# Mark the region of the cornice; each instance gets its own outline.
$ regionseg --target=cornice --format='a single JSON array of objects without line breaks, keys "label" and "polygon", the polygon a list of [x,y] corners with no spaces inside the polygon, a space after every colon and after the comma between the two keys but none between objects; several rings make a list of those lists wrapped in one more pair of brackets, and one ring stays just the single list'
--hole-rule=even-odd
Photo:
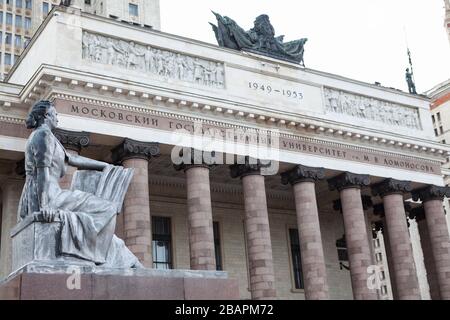
[{"label": "cornice", "polygon": [[[126,105],[121,103],[107,101],[91,98],[80,97],[68,94],[54,92],[49,99],[61,99],[81,103],[91,104],[121,110],[132,111],[156,116],[167,117],[184,121],[199,122],[213,126],[222,126],[228,128],[259,130],[282,130],[277,126],[262,128],[255,127],[255,121],[244,121],[242,120],[257,119],[255,114],[242,115],[236,114],[232,117],[230,112],[229,116],[217,120],[213,120],[203,117],[209,113],[216,116],[218,112],[227,113],[225,110],[207,105],[201,105],[194,102],[182,101],[160,96],[153,96],[148,95],[140,96],[142,102],[150,102],[152,106],[160,107],[163,106],[174,107],[179,111],[183,108],[193,111],[200,110],[201,114],[188,115],[166,111],[153,110],[148,107],[141,107],[130,104]],[[416,155],[409,155],[401,154],[376,148],[373,146],[363,146],[352,144],[348,139],[352,137],[365,141],[371,142],[370,137],[343,131],[336,131],[303,123],[298,124],[298,126],[290,125],[284,122],[285,131],[295,131],[296,134],[283,132],[278,133],[280,137],[287,138],[303,142],[312,142],[333,147],[345,148],[361,152],[371,152],[375,151],[387,156],[393,156],[399,159],[417,159],[429,161],[440,162],[438,160],[434,160]],[[444,158],[447,151],[417,145],[398,143],[392,140],[380,139],[374,138],[381,145],[394,146],[401,144],[403,149],[410,152],[425,153],[427,150],[427,155]],[[299,136],[298,133],[308,134],[315,133],[320,133],[318,138],[327,139],[338,136],[345,137],[340,141],[323,140],[306,136]],[[231,123],[231,117],[239,121],[236,123]],[[138,95],[133,91],[133,96]]]},{"label": "cornice", "polygon": [[[386,155],[393,155],[397,157],[423,159],[431,161],[430,156],[436,158],[434,161],[439,162],[450,155],[450,148],[437,142],[413,138],[399,135],[396,139],[388,132],[382,133],[371,132],[366,134],[361,132],[361,128],[340,127],[337,123],[330,123],[323,119],[304,118],[300,115],[293,116],[280,114],[276,116],[269,110],[255,109],[255,105],[243,106],[246,111],[242,111],[242,106],[233,107],[234,104],[221,102],[216,105],[209,104],[195,96],[187,96],[182,99],[173,97],[170,91],[154,88],[163,95],[150,94],[146,88],[132,90],[114,86],[105,86],[100,82],[108,80],[100,78],[93,82],[79,80],[75,74],[71,77],[66,73],[74,71],[44,65],[34,76],[34,80],[29,82],[32,87],[22,91],[21,96],[23,103],[30,104],[40,98],[59,98],[67,100],[94,104],[118,109],[131,110],[143,113],[167,116],[182,120],[201,121],[205,123],[225,125],[230,128],[251,127],[267,130],[275,129],[280,131],[282,136],[307,141],[313,136],[320,137],[321,141],[330,145],[342,146],[359,151],[366,151],[375,150]],[[165,112],[143,108],[142,104],[149,105],[153,108],[170,109]],[[65,72],[64,76],[58,76],[45,73],[49,71]],[[111,102],[120,97],[129,101],[123,102]],[[294,133],[300,133],[311,137],[298,137]],[[395,152],[406,152],[412,155],[399,154]],[[91,98],[77,96],[78,95],[95,96]],[[75,94],[74,90],[80,91]]]},{"label": "cornice", "polygon": [[[411,137],[402,135],[393,138],[390,132],[378,132],[369,128],[363,129],[372,132],[361,133],[361,128],[346,124],[344,129],[342,124],[331,122],[325,119],[310,117],[306,118],[298,114],[285,114],[272,112],[254,105],[247,105],[240,103],[238,110],[234,108],[236,104],[232,101],[217,101],[212,104],[205,103],[205,97],[188,94],[181,99],[176,97],[180,93],[166,88],[127,82],[122,85],[134,87],[131,91],[120,86],[122,79],[113,79],[117,84],[105,86],[105,82],[111,83],[112,79],[97,75],[87,74],[83,72],[55,66],[43,65],[33,76],[34,80],[26,84],[37,86],[64,85],[72,90],[65,93],[68,95],[88,93],[91,95],[96,94],[98,99],[107,99],[107,93],[112,94],[116,97],[122,96],[132,103],[153,102],[156,106],[155,99],[164,103],[164,107],[176,107],[176,112],[201,112],[203,116],[212,116],[216,118],[221,115],[225,118],[234,117],[242,122],[263,124],[280,129],[298,130],[310,134],[317,134],[340,139],[349,143],[369,143],[376,147],[377,145],[403,149],[408,151],[420,153],[435,154],[439,157],[445,158],[450,150],[437,142],[415,138],[416,143],[411,143]],[[23,99],[30,101],[37,96],[33,91],[42,91],[42,89],[27,90],[22,95]],[[150,94],[148,90],[157,91],[161,96]],[[80,92],[74,93],[73,90],[81,90]]]}]

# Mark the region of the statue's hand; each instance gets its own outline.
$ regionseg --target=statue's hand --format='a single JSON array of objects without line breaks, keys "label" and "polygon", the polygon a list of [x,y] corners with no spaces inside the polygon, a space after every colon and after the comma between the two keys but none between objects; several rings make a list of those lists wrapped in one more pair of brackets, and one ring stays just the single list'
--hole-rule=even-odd
[{"label": "statue's hand", "polygon": [[49,223],[54,222],[60,211],[52,208],[46,207],[44,208],[42,208],[40,212],[41,213],[43,222],[47,222]]}]

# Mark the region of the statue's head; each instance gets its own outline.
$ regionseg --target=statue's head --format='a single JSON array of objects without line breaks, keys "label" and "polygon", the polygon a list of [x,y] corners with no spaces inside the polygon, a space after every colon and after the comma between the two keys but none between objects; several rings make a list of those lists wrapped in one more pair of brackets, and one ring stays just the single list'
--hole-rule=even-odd
[{"label": "statue's head", "polygon": [[36,103],[35,103],[30,112],[26,121],[26,125],[28,129],[35,129],[39,127],[43,124],[47,124],[50,128],[52,130],[56,128],[58,124],[57,115],[56,109],[51,101],[42,100]]},{"label": "statue's head", "polygon": [[264,14],[262,14],[255,19],[254,26],[254,30],[259,33],[266,35],[270,35],[273,36],[275,32],[273,27],[270,22],[269,17],[268,15]]},{"label": "statue's head", "polygon": [[270,24],[269,16],[265,14],[261,14],[263,15],[259,15],[255,20],[255,25]]}]

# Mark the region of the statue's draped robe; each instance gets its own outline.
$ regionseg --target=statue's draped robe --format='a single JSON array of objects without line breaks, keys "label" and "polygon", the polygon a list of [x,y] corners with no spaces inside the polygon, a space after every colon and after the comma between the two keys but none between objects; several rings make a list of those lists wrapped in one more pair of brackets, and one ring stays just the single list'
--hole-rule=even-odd
[{"label": "statue's draped robe", "polygon": [[19,214],[21,219],[40,211],[37,178],[37,168],[49,168],[50,180],[49,208],[60,210],[59,218],[61,222],[59,249],[60,255],[79,258],[109,267],[125,268],[139,265],[138,260],[126,247],[123,241],[114,235],[118,207],[115,203],[97,197],[92,194],[76,190],[61,190],[57,181],[66,173],[66,152],[64,148],[46,125],[42,125],[32,133],[27,143],[25,157],[26,180],[19,206]]}]

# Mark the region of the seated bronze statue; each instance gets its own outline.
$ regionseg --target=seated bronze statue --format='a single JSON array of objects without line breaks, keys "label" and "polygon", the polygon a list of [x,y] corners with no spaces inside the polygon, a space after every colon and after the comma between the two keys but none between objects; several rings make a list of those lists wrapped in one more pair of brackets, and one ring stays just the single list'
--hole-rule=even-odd
[{"label": "seated bronze statue", "polygon": [[[58,126],[57,113],[55,107],[50,101],[40,101],[34,105],[28,117],[26,124],[29,129],[34,129],[27,142],[25,154],[25,162],[26,180],[18,208],[21,219],[31,218],[40,223],[54,223],[58,226],[56,244],[56,258],[60,260],[88,262],[98,265],[116,268],[127,268],[142,267],[138,260],[125,245],[122,240],[115,236],[116,217],[121,209],[124,195],[128,187],[133,174],[132,170],[114,166],[107,163],[68,153],[52,132]],[[64,190],[60,188],[59,181],[65,174],[67,165],[74,166],[80,170],[74,176],[71,190]],[[46,242],[40,241],[40,247],[45,246]]]}]

